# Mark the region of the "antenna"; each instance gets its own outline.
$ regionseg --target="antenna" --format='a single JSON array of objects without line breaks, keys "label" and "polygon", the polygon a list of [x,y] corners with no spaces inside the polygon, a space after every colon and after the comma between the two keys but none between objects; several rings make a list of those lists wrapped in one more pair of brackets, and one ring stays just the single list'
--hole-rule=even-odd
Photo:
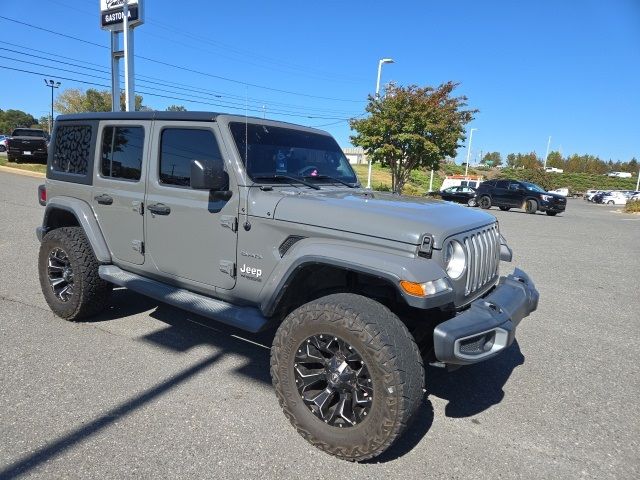
[{"label": "antenna", "polygon": [[[245,170],[248,177],[249,171],[248,143],[248,87],[246,84],[245,89]],[[245,204],[245,221],[243,227],[247,231],[251,230],[251,225],[249,221],[249,195],[251,190],[251,186],[249,186],[246,191]]]}]

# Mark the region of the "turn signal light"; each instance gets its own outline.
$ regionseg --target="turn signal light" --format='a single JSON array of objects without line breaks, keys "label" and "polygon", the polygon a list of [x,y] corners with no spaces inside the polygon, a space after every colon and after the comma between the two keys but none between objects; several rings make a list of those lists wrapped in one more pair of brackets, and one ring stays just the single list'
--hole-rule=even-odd
[{"label": "turn signal light", "polygon": [[437,280],[421,283],[412,282],[404,280],[400,281],[400,286],[406,293],[414,296],[423,297],[436,294],[451,289],[451,288],[445,277]]}]

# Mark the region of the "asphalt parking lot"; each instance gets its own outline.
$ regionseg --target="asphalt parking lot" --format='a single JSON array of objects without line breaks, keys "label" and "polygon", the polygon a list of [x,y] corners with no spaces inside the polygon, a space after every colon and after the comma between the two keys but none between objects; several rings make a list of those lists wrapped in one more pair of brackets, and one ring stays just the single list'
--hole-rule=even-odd
[{"label": "asphalt parking lot", "polygon": [[514,251],[514,264],[532,276],[541,294],[539,310],[520,324],[517,342],[501,357],[448,374],[431,368],[427,372],[427,392],[420,412],[403,439],[375,463],[355,464],[340,461],[313,448],[295,432],[281,412],[271,387],[268,366],[270,334],[247,335],[123,290],[116,290],[108,311],[92,322],[71,324],[51,315],[40,292],[36,264],[38,243],[33,232],[44,214],[36,199],[36,187],[42,180],[0,172],[0,479],[22,476],[37,478],[329,478],[527,478],[640,478],[640,372],[637,365],[640,339],[640,217],[618,213],[619,207],[598,206],[570,199],[567,212],[557,217],[491,210]]}]

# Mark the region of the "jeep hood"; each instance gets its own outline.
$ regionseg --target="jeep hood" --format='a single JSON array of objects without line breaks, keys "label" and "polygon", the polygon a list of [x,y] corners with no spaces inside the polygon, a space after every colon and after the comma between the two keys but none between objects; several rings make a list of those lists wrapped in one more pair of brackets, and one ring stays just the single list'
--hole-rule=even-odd
[{"label": "jeep hood", "polygon": [[434,236],[434,248],[441,248],[443,240],[449,236],[464,231],[481,227],[496,221],[494,216],[479,210],[434,199],[400,196],[388,193],[356,191],[323,191],[285,195],[278,203],[273,216],[278,220],[309,225],[417,245],[422,235],[428,232]]}]

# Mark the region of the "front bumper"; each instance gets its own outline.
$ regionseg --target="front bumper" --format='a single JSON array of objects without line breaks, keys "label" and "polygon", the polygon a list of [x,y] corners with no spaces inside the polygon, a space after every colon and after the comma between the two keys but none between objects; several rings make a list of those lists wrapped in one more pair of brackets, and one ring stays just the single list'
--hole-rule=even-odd
[{"label": "front bumper", "polygon": [[495,356],[514,342],[516,327],[523,318],[527,316],[537,308],[539,296],[534,284],[525,272],[515,268],[514,273],[500,278],[498,286],[488,295],[472,302],[469,308],[455,317],[440,324],[434,330],[434,351],[437,360],[445,364],[462,365],[473,364]]}]

